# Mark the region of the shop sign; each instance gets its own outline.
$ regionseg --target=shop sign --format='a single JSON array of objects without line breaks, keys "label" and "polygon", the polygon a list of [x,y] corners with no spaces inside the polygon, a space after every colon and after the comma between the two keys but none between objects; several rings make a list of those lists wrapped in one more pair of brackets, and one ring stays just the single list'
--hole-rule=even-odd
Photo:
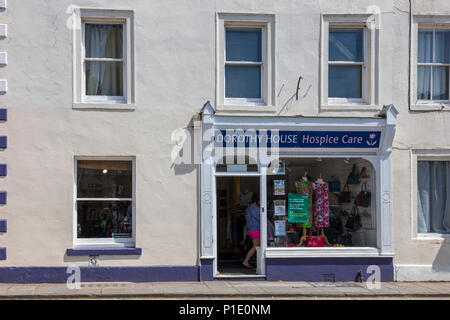
[{"label": "shop sign", "polygon": [[215,137],[215,141],[223,147],[228,147],[232,146],[237,147],[241,146],[250,147],[266,147],[271,148],[275,147],[284,148],[379,148],[381,135],[381,131],[290,131],[278,130],[228,129],[226,130],[217,130]]}]

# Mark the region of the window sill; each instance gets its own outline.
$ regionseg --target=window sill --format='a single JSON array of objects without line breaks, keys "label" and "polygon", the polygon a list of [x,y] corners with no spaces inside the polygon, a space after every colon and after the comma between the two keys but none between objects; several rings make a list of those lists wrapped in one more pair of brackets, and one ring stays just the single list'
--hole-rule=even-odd
[{"label": "window sill", "polygon": [[135,110],[136,108],[135,104],[117,103],[73,103],[72,107],[73,109],[84,110]]},{"label": "window sill", "polygon": [[66,252],[67,256],[85,256],[114,255],[142,255],[142,248],[130,248],[98,247],[75,247],[77,248],[67,249]]},{"label": "window sill", "polygon": [[447,103],[417,103],[410,106],[411,111],[450,111],[450,102],[445,102]]},{"label": "window sill", "polygon": [[381,111],[382,109],[381,107],[377,105],[359,104],[354,104],[348,103],[350,104],[333,104],[323,105],[320,107],[320,111],[349,111],[368,112],[372,112]]},{"label": "window sill", "polygon": [[275,106],[265,105],[247,105],[243,104],[239,105],[233,105],[229,104],[231,105],[217,105],[216,110],[218,112],[232,112],[236,113],[243,112],[256,112],[254,113],[261,112],[276,112],[276,108]]},{"label": "window sill", "polygon": [[424,233],[422,234],[418,234],[416,240],[449,240],[450,238],[450,234],[429,233]]},{"label": "window sill", "polygon": [[379,252],[379,249],[375,248],[367,248],[361,247],[357,248],[345,247],[336,247],[306,248],[298,248],[295,247],[291,248],[266,248],[266,258],[310,258],[314,257],[319,258],[342,257],[390,257],[394,255],[384,254]]}]

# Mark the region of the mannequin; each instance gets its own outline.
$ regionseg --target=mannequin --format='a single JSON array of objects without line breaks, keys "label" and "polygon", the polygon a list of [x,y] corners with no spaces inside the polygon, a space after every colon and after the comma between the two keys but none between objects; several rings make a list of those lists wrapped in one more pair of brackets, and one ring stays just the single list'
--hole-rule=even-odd
[{"label": "mannequin", "polygon": [[[303,223],[299,224],[302,228],[302,235],[299,242],[298,246],[301,246],[305,241],[306,243],[307,233],[307,229],[311,228],[312,222],[312,186],[313,188],[312,183],[308,181],[307,172],[305,171],[303,176],[301,180],[297,184],[297,191],[298,193],[302,193],[302,189],[310,194],[309,203],[310,201],[309,218],[309,222],[307,223]],[[305,189],[305,182],[307,187]],[[302,186],[303,183],[303,188]]]},{"label": "mannequin", "polygon": [[[331,246],[331,244],[329,243],[327,238],[324,232],[324,227],[321,227],[321,235],[323,239],[324,243],[324,245],[329,246]],[[325,183],[323,179],[323,176],[321,171],[319,177],[315,182],[315,189],[317,185],[321,185]]]}]

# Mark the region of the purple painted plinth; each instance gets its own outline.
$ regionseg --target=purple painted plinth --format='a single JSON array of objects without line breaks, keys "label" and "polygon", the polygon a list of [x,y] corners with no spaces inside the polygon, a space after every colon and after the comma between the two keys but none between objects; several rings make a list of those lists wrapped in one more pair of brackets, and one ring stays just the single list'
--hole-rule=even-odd
[{"label": "purple painted plinth", "polygon": [[0,261],[2,260],[6,260],[7,258],[6,252],[6,248],[0,248]]},{"label": "purple painted plinth", "polygon": [[213,261],[213,259],[201,259],[200,272],[200,281],[210,281],[214,280]]},{"label": "purple painted plinth", "polygon": [[0,121],[7,121],[7,109],[5,108],[0,108]]},{"label": "purple painted plinth", "polygon": [[0,136],[0,149],[6,149],[7,147],[7,136]]},{"label": "purple painted plinth", "polygon": [[94,255],[92,256],[107,255],[142,255],[142,248],[73,248],[66,251],[67,256],[89,256]]},{"label": "purple painted plinth", "polygon": [[[199,281],[199,271],[198,266],[140,266],[136,267],[80,267],[81,282],[154,282],[177,281]],[[0,283],[64,283],[74,272],[67,273],[67,267],[0,267]]]},{"label": "purple painted plinth", "polygon": [[367,273],[368,267],[374,265],[379,267],[381,272],[381,281],[394,281],[394,270],[392,257],[356,258],[278,258],[266,259],[266,264],[267,280],[272,281],[282,280],[287,281],[311,281],[315,282],[326,281],[358,281],[360,271],[362,271],[363,281],[367,279],[373,272]]},{"label": "purple painted plinth", "polygon": [[0,220],[0,233],[6,233],[7,231],[7,220]]}]

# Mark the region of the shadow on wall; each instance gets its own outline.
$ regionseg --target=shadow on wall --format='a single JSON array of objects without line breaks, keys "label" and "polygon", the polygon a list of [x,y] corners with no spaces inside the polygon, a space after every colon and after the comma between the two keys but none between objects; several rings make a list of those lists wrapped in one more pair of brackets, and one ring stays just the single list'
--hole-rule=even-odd
[{"label": "shadow on wall", "polygon": [[[188,174],[194,171],[200,163],[195,159],[199,157],[198,156],[200,151],[195,147],[194,123],[195,119],[194,116],[184,128],[180,128],[173,131],[171,137],[171,158],[172,162],[171,167],[174,171],[175,175],[181,175]],[[198,146],[199,148],[202,146]]]},{"label": "shadow on wall", "polygon": [[[445,279],[445,280],[450,281],[450,239],[446,239],[441,243],[440,248],[432,265],[432,270],[433,272],[442,273],[446,273],[446,275],[444,275]],[[442,280],[444,279],[439,279]]]}]

